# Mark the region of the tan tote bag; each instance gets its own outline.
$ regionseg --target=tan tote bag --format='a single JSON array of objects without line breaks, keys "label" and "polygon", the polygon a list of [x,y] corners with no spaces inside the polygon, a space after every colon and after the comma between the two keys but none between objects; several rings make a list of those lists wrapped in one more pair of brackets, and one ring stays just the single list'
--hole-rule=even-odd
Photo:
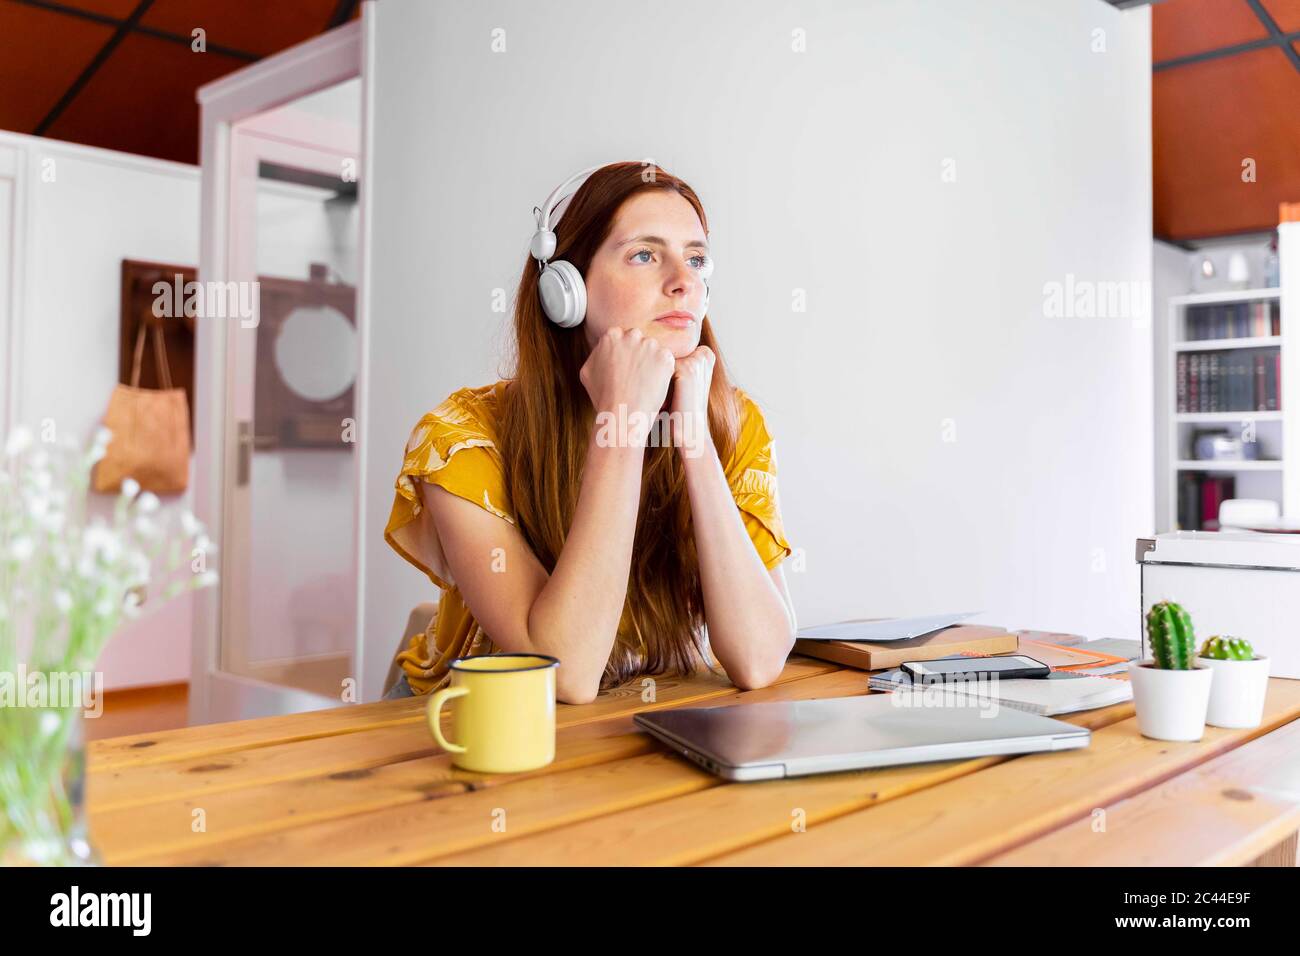
[{"label": "tan tote bag", "polygon": [[111,394],[103,423],[112,433],[105,457],[97,463],[93,479],[94,490],[98,492],[118,492],[124,478],[133,477],[143,489],[158,494],[178,494],[187,488],[191,447],[189,415],[185,389],[173,388],[161,326],[156,322],[150,325],[162,389],[139,388],[146,328],[143,322],[137,335],[130,386],[118,383]]}]

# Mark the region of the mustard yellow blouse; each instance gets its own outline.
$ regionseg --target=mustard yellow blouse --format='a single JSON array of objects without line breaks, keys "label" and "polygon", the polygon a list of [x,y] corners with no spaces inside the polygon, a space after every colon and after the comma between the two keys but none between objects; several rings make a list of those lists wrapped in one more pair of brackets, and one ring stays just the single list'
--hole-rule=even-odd
[{"label": "mustard yellow blouse", "polygon": [[[396,659],[416,694],[427,694],[450,681],[449,663],[454,659],[498,651],[472,616],[453,579],[432,518],[423,507],[415,482],[434,483],[514,525],[495,429],[506,380],[487,386],[459,389],[419,420],[409,437],[384,540],[442,590],[437,614],[425,632],[416,635]],[[758,406],[738,388],[741,409],[740,432],[733,458],[723,467],[749,536],[765,566],[770,570],[792,552],[782,527],[777,498],[777,467],[773,442]]]}]

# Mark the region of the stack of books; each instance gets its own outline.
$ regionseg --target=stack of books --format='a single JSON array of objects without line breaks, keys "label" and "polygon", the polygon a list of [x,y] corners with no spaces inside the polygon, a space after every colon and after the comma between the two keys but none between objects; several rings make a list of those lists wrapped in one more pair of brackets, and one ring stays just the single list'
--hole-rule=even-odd
[{"label": "stack of books", "polygon": [[1179,413],[1194,413],[1232,411],[1279,411],[1280,349],[1268,348],[1191,352],[1178,352],[1176,359],[1176,406]]},{"label": "stack of books", "polygon": [[1280,300],[1271,300],[1207,304],[1188,307],[1186,311],[1186,328],[1188,340],[1204,340],[1222,338],[1276,336],[1280,334]]},{"label": "stack of books", "polygon": [[1235,497],[1235,477],[1231,475],[1209,475],[1183,472],[1178,477],[1178,506],[1177,517],[1180,530],[1205,530],[1214,531],[1219,529],[1218,513],[1222,501]]}]

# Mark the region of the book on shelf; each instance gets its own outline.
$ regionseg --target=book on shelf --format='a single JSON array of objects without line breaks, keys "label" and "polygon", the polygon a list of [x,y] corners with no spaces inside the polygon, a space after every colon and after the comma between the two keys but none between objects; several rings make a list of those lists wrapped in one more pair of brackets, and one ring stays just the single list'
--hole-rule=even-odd
[{"label": "book on shelf", "polygon": [[1276,299],[1209,304],[1188,306],[1185,314],[1187,339],[1195,341],[1229,338],[1276,336],[1280,334],[1280,302]]},{"label": "book on shelf", "polygon": [[1274,346],[1261,348],[1177,353],[1175,361],[1175,385],[1176,411],[1180,413],[1197,413],[1235,411],[1275,411],[1280,409],[1280,349]]},{"label": "book on shelf", "polygon": [[1177,521],[1180,530],[1218,530],[1219,507],[1224,500],[1235,497],[1235,476],[1211,475],[1184,472],[1179,474],[1177,489]]}]

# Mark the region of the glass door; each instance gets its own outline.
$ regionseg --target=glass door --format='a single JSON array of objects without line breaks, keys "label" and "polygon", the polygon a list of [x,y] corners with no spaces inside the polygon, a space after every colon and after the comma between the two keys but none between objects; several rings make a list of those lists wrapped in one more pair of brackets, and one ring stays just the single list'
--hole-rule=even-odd
[{"label": "glass door", "polygon": [[[227,188],[205,189],[205,218],[211,210],[216,229],[206,228],[201,284],[210,299],[225,307],[206,317],[212,406],[196,413],[196,452],[211,483],[198,505],[210,508],[204,523],[219,530],[220,583],[216,599],[196,612],[194,667],[191,682],[191,724],[332,707],[356,701],[358,464],[355,402],[361,350],[358,288],[361,278],[362,81],[359,74],[346,77],[346,58],[334,57],[329,68],[274,71],[262,60],[236,92],[238,107],[226,123],[203,124],[217,146],[212,172]],[[209,148],[205,141],[204,175],[209,175]],[[300,47],[281,55],[302,57]]]}]

